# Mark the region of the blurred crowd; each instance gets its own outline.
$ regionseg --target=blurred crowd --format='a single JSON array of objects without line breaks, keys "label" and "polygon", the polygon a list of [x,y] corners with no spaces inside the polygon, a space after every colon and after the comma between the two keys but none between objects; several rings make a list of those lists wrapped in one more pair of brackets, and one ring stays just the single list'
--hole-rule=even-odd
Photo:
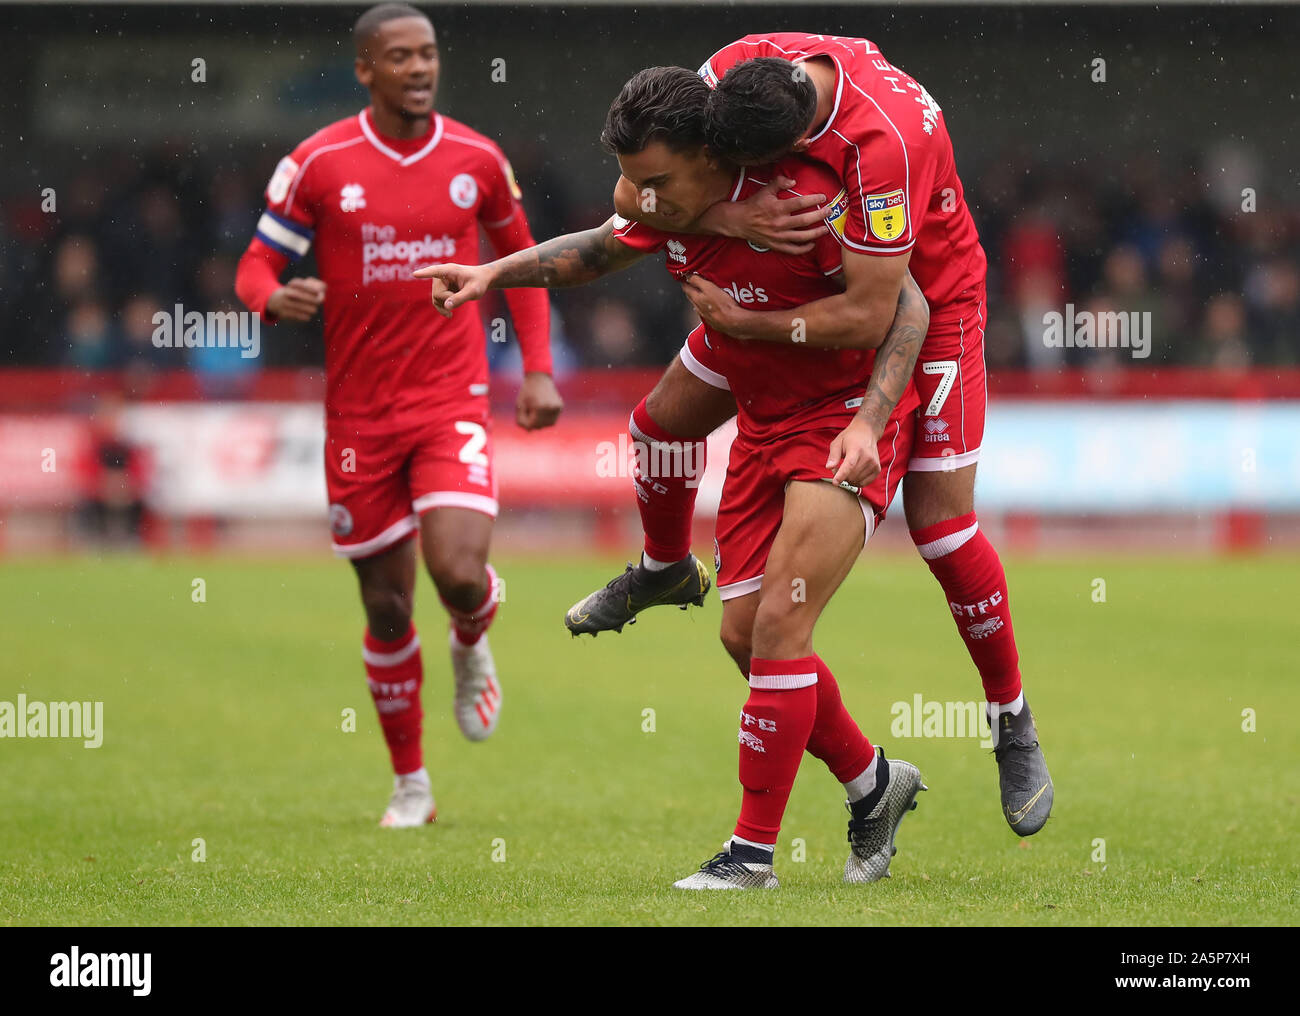
[{"label": "blurred crowd", "polygon": [[[1029,153],[1009,152],[964,176],[970,204],[990,261],[987,357],[990,368],[1044,370],[1108,363],[1120,366],[1184,365],[1223,369],[1300,363],[1300,206],[1279,207],[1275,193],[1218,186],[1225,162],[1233,163],[1233,179],[1260,179],[1243,151],[1226,148],[1175,161],[1144,154],[1117,166],[1041,164]],[[189,311],[240,310],[233,291],[235,266],[254,228],[275,158],[262,150],[200,172],[193,160],[163,148],[146,155],[121,151],[52,182],[55,210],[43,209],[41,191],[0,197],[0,325],[5,363],[146,372],[185,365],[199,373],[205,392],[235,396],[261,367],[320,364],[319,326],[281,326],[263,334],[262,356],[247,360],[234,348],[155,348],[153,314],[181,303]],[[689,306],[664,273],[643,266],[622,279],[556,294],[553,332],[560,369],[667,363],[692,318]],[[551,168],[536,141],[516,147],[507,142],[538,240],[595,224],[608,214],[608,194],[579,194]],[[1054,348],[1044,343],[1044,314],[1065,311],[1068,302],[1078,310],[1151,312],[1151,358],[1134,360],[1127,351]],[[492,349],[494,364],[511,362],[513,342]]]}]

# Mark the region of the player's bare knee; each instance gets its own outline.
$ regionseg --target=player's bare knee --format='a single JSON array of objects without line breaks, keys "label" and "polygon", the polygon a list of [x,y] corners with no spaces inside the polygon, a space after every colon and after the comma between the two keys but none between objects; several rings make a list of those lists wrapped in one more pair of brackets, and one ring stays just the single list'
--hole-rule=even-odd
[{"label": "player's bare knee", "polygon": [[760,603],[754,619],[752,645],[752,653],[767,658],[784,658],[794,651],[791,647],[804,645],[809,641],[817,619],[817,613],[805,602],[792,593],[789,597],[782,595],[766,595]]},{"label": "player's bare knee", "polygon": [[922,529],[974,511],[974,493],[975,467],[971,466],[953,471],[920,471],[909,473],[904,480],[904,508],[909,529]]},{"label": "player's bare knee", "polygon": [[428,569],[441,598],[458,609],[468,611],[476,610],[487,595],[487,579],[484,562],[477,553],[463,552],[463,553],[440,555],[435,559],[427,562]]},{"label": "player's bare knee", "polygon": [[743,631],[737,626],[728,624],[725,619],[720,631],[720,639],[725,649],[735,662],[743,674],[748,675],[752,653],[751,638],[751,631]]}]

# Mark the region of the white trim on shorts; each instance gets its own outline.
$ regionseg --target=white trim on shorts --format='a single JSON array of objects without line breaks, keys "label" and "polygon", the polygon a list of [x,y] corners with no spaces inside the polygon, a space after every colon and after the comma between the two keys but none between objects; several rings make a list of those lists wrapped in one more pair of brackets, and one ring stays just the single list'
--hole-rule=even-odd
[{"label": "white trim on shorts", "polygon": [[434,508],[449,507],[464,508],[480,512],[494,518],[498,517],[499,503],[497,499],[484,495],[459,491],[439,491],[429,493],[416,498],[412,503],[413,508],[418,514]]},{"label": "white trim on shorts", "polygon": [[909,462],[908,467],[909,471],[928,472],[951,471],[974,464],[978,461],[981,448],[978,448],[950,456],[929,457],[913,457]]},{"label": "white trim on shorts", "polygon": [[[718,584],[717,589],[720,600],[724,601],[757,592],[760,588],[765,573],[761,573],[757,576],[724,585]],[[858,496],[858,502],[864,517],[864,550],[875,529],[875,509],[867,499]]]},{"label": "white trim on shorts", "polygon": [[718,585],[717,588],[720,600],[724,601],[757,592],[761,586],[763,573],[755,577],[741,580],[725,585]]},{"label": "white trim on shorts", "polygon": [[731,391],[729,383],[726,377],[702,364],[694,355],[689,348],[689,341],[683,345],[679,356],[687,370],[702,381],[711,386],[722,390]]},{"label": "white trim on shorts", "polygon": [[336,555],[351,559],[363,558],[377,553],[399,542],[418,528],[417,517],[413,514],[399,520],[372,539],[353,544],[342,544],[331,542]]}]

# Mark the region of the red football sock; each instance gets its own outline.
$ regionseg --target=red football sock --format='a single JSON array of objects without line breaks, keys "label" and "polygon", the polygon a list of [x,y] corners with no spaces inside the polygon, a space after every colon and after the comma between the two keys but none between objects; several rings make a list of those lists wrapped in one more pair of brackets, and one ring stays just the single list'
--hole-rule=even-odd
[{"label": "red football sock", "polygon": [[644,549],[647,556],[661,562],[675,562],[689,555],[694,508],[700,479],[705,468],[706,442],[702,440],[686,440],[676,437],[653,422],[643,399],[632,412],[629,428],[635,452],[634,486],[645,535]]},{"label": "red football sock", "polygon": [[402,775],[417,771],[422,767],[421,735],[423,714],[420,702],[420,690],[423,678],[419,639],[413,625],[404,635],[391,642],[379,641],[367,630],[364,637],[363,654],[368,684],[391,756],[395,774]]},{"label": "red football sock", "polygon": [[1014,701],[1021,692],[1021,677],[1008,600],[1005,574],[997,553],[978,527],[975,512],[911,532],[912,539],[946,594],[960,634],[981,676],[987,701],[1002,704]]},{"label": "red football sock", "polygon": [[735,835],[754,843],[775,844],[791,789],[812,728],[817,707],[817,676],[816,657],[782,660],[756,658],[751,659],[750,694],[742,711],[739,733],[739,775],[743,790],[740,816],[735,828]]},{"label": "red football sock", "polygon": [[837,681],[822,659],[814,653],[818,676],[815,720],[807,747],[809,753],[826,763],[831,772],[840,783],[847,784],[862,774],[874,759],[875,750],[843,704]]},{"label": "red football sock", "polygon": [[475,610],[467,612],[454,607],[445,600],[440,600],[450,616],[452,627],[459,642],[464,646],[474,645],[489,628],[496,615],[499,604],[499,578],[489,563],[486,567],[487,585],[487,592],[483,601]]}]

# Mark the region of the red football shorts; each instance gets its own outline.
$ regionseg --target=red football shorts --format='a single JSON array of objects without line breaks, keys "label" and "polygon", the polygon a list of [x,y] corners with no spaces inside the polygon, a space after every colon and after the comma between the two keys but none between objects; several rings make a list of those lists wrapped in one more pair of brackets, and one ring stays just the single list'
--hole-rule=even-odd
[{"label": "red football shorts", "polygon": [[378,434],[332,422],[328,423],[325,453],[330,524],[335,553],[354,559],[376,555],[416,533],[420,514],[433,508],[454,507],[475,510],[495,518],[498,512],[497,487],[493,471],[490,419],[486,397],[457,405],[420,426],[394,434]]},{"label": "red football shorts", "polygon": [[974,464],[978,459],[984,430],[987,394],[984,354],[986,303],[983,285],[963,293],[959,298],[939,308],[932,308],[929,328],[914,371],[914,382],[921,400],[909,471],[947,471]]},{"label": "red football shorts", "polygon": [[[739,436],[733,441],[716,524],[715,563],[719,596],[723,601],[755,592],[760,588],[768,555],[783,519],[786,485],[791,481],[828,481],[835,471],[825,466],[831,443],[855,416],[856,409],[839,404],[836,414],[823,414],[818,426],[759,443]],[[892,415],[878,444],[881,472],[858,496],[865,520],[865,542],[879,525],[905,474],[915,428],[915,410]]]}]

